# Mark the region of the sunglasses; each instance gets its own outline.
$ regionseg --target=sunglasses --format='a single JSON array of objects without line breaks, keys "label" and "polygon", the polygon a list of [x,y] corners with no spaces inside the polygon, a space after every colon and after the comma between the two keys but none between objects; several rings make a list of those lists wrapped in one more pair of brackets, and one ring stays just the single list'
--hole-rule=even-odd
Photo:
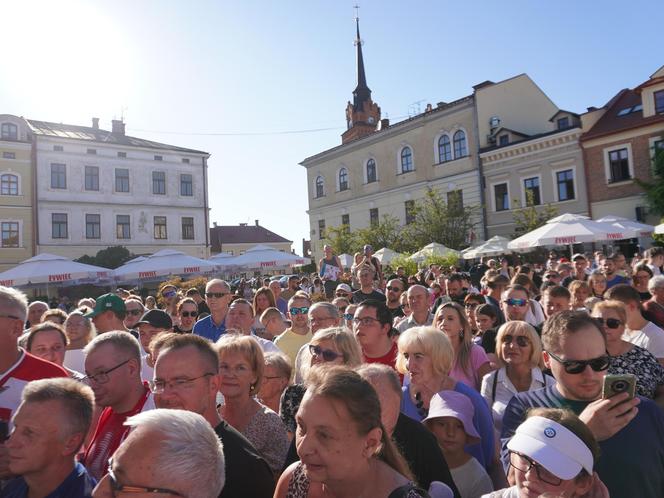
[{"label": "sunglasses", "polygon": [[181,312],[181,316],[184,317],[194,317],[198,316],[198,312],[194,311],[189,312],[185,311],[183,312]]},{"label": "sunglasses", "polygon": [[176,295],[176,291],[170,290],[172,291],[166,291],[162,293],[162,297],[168,298],[173,297]]},{"label": "sunglasses", "polygon": [[352,320],[354,316],[352,313],[345,313],[342,315],[345,320]]},{"label": "sunglasses", "polygon": [[514,306],[521,307],[525,306],[528,302],[528,300],[524,299],[523,299],[510,298],[504,301],[508,306]]},{"label": "sunglasses", "polygon": [[331,350],[324,349],[319,346],[315,345],[309,345],[309,350],[312,355],[317,357],[321,357],[325,362],[331,362],[335,360],[342,355],[338,353]]},{"label": "sunglasses", "polygon": [[603,371],[608,369],[610,362],[610,358],[607,354],[602,356],[588,360],[564,360],[547,350],[548,355],[558,362],[563,365],[565,372],[571,374],[578,374],[583,372],[586,368],[586,366],[590,366],[593,371],[598,372]]},{"label": "sunglasses", "polygon": [[304,315],[308,313],[309,309],[309,307],[292,307],[288,310],[292,316],[296,316],[300,314]]},{"label": "sunglasses", "polygon": [[215,292],[206,292],[205,295],[206,297],[211,298],[216,298],[220,299],[228,295],[229,295],[229,293]]},{"label": "sunglasses", "polygon": [[388,286],[385,288],[389,291],[398,292],[402,292],[402,289],[398,288],[399,287]]},{"label": "sunglasses", "polygon": [[611,329],[616,329],[620,327],[623,323],[621,320],[613,318],[609,318],[605,319],[600,317],[595,317],[595,320],[601,325]]},{"label": "sunglasses", "polygon": [[509,344],[515,341],[518,346],[523,348],[527,347],[530,343],[529,339],[524,336],[514,336],[510,334],[507,334],[502,337],[502,342],[505,344]]},{"label": "sunglasses", "polygon": [[335,294],[336,297],[346,297],[353,293],[351,293],[344,291],[336,291]]}]

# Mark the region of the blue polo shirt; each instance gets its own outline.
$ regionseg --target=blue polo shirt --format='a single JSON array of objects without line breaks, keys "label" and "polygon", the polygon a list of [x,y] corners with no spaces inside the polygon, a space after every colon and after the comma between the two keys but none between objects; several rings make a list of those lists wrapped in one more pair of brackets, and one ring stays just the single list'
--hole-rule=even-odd
[{"label": "blue polo shirt", "polygon": [[225,320],[225,316],[224,318],[219,326],[215,325],[212,319],[212,315],[208,315],[208,316],[196,322],[192,330],[194,334],[205,338],[215,343],[226,331]]},{"label": "blue polo shirt", "polygon": [[[44,498],[91,498],[93,490],[96,484],[96,480],[90,475],[82,464],[76,463],[74,469],[59,486]],[[0,495],[3,498],[27,498],[28,494],[28,485],[22,477],[18,477],[9,481]]]}]

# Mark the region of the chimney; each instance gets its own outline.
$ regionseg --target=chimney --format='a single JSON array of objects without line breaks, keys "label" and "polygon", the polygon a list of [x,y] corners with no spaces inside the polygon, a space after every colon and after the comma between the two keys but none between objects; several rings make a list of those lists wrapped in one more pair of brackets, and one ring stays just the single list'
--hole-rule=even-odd
[{"label": "chimney", "polygon": [[425,112],[428,113],[432,112],[433,108],[431,103],[428,103],[426,107]]},{"label": "chimney", "polygon": [[216,228],[217,228],[218,224],[216,221],[214,222],[213,223],[213,227]]},{"label": "chimney", "polygon": [[125,123],[121,120],[112,120],[112,133],[115,134],[121,135],[125,136]]},{"label": "chimney", "polygon": [[99,129],[99,118],[93,117],[92,120],[92,128],[97,129]]},{"label": "chimney", "polygon": [[257,226],[259,226],[259,221],[257,218],[255,221],[255,226],[259,227]]}]

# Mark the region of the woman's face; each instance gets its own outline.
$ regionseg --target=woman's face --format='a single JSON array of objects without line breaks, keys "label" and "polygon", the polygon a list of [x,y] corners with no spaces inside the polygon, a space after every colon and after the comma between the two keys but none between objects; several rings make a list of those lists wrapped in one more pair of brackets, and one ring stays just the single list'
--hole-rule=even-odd
[{"label": "woman's face", "polygon": [[[316,354],[311,354],[311,366],[324,363],[332,365],[336,364],[341,365],[345,364],[342,352],[339,349],[334,341],[330,339],[324,339],[316,342],[311,341],[311,345],[320,348],[320,355]],[[328,355],[331,356],[336,353],[336,358],[330,361],[326,361],[324,357]]]},{"label": "woman's face", "polygon": [[33,339],[30,351],[33,354],[38,357],[62,366],[64,359],[66,346],[59,331],[51,329],[40,331]]},{"label": "woman's face", "polygon": [[648,283],[650,278],[650,274],[642,270],[635,273],[633,277],[634,282],[636,287],[640,292],[644,292],[648,291]]},{"label": "woman's face", "polygon": [[509,334],[503,334],[500,343],[500,356],[507,366],[515,366],[529,363],[533,350],[532,344],[529,338],[522,334],[517,335]]},{"label": "woman's face", "polygon": [[366,465],[380,443],[381,429],[375,427],[366,435],[359,435],[355,424],[343,403],[318,395],[306,393],[297,413],[296,448],[308,479],[312,482],[323,483],[342,480],[366,470]]},{"label": "woman's face", "polygon": [[279,398],[281,394],[288,384],[289,378],[282,376],[278,369],[271,365],[266,365],[264,369],[263,381],[258,394],[259,398],[266,400],[275,398]]},{"label": "woman's face", "polygon": [[[592,481],[589,476],[578,479],[563,480],[557,485],[551,483],[560,481],[557,477],[540,466],[539,470],[536,465],[532,465],[528,471],[524,472],[522,469],[528,468],[530,462],[522,457],[512,453],[511,457],[513,462],[517,462],[517,468],[513,465],[515,473],[515,479],[520,498],[536,498],[542,495],[578,497],[583,495],[588,492]],[[544,476],[544,480],[539,476]]]},{"label": "woman's face", "polygon": [[236,353],[226,353],[220,357],[220,392],[226,397],[250,396],[251,392],[251,385],[257,383],[257,378],[249,362],[243,355]]},{"label": "woman's face", "polygon": [[[620,318],[617,312],[611,309],[605,309],[601,310],[595,309],[592,313],[593,318],[601,318],[603,321],[603,328],[606,334],[607,343],[616,343],[620,341],[625,329],[625,323]],[[613,326],[617,328],[612,328],[609,325]]]},{"label": "woman's face", "polygon": [[180,311],[180,328],[187,331],[191,330],[197,318],[198,313],[198,309],[197,305],[191,303],[187,303],[182,305]]},{"label": "woman's face", "polygon": [[447,308],[442,308],[438,314],[437,320],[435,324],[439,329],[446,333],[452,344],[458,344],[461,340],[460,334],[462,330],[462,324],[458,313],[454,308],[446,307]]},{"label": "woman's face", "polygon": [[435,376],[431,356],[420,350],[415,350],[402,352],[403,356],[406,361],[406,368],[409,374],[411,381],[411,385],[417,386],[427,384],[434,379]]},{"label": "woman's face", "polygon": [[73,342],[81,340],[87,337],[89,331],[86,325],[86,320],[83,316],[79,315],[70,315],[65,322],[65,332],[70,342]]},{"label": "woman's face", "polygon": [[467,317],[470,324],[476,324],[475,310],[480,303],[475,302],[473,301],[469,301],[464,306]]},{"label": "woman's face", "polygon": [[605,291],[607,286],[606,279],[602,277],[598,278],[591,279],[591,287],[595,296],[602,297]]},{"label": "woman's face", "polygon": [[261,293],[256,296],[257,314],[267,309],[270,305],[269,301],[267,297],[264,293]]},{"label": "woman's face", "polygon": [[477,326],[478,330],[479,330],[483,333],[492,328],[493,328],[493,319],[487,315],[481,314],[476,314],[475,319]]},{"label": "woman's face", "polygon": [[412,311],[409,303],[407,297],[406,292],[404,292],[401,297],[400,300],[402,311],[403,311],[405,316],[408,317],[412,314]]}]

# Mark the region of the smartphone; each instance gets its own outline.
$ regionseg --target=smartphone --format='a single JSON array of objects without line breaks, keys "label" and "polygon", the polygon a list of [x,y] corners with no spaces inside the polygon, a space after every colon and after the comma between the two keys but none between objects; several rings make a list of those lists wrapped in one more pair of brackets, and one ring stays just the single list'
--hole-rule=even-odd
[{"label": "smartphone", "polygon": [[634,374],[608,374],[604,377],[602,393],[602,398],[607,399],[623,392],[629,392],[629,400],[635,397],[636,382],[637,378]]}]

